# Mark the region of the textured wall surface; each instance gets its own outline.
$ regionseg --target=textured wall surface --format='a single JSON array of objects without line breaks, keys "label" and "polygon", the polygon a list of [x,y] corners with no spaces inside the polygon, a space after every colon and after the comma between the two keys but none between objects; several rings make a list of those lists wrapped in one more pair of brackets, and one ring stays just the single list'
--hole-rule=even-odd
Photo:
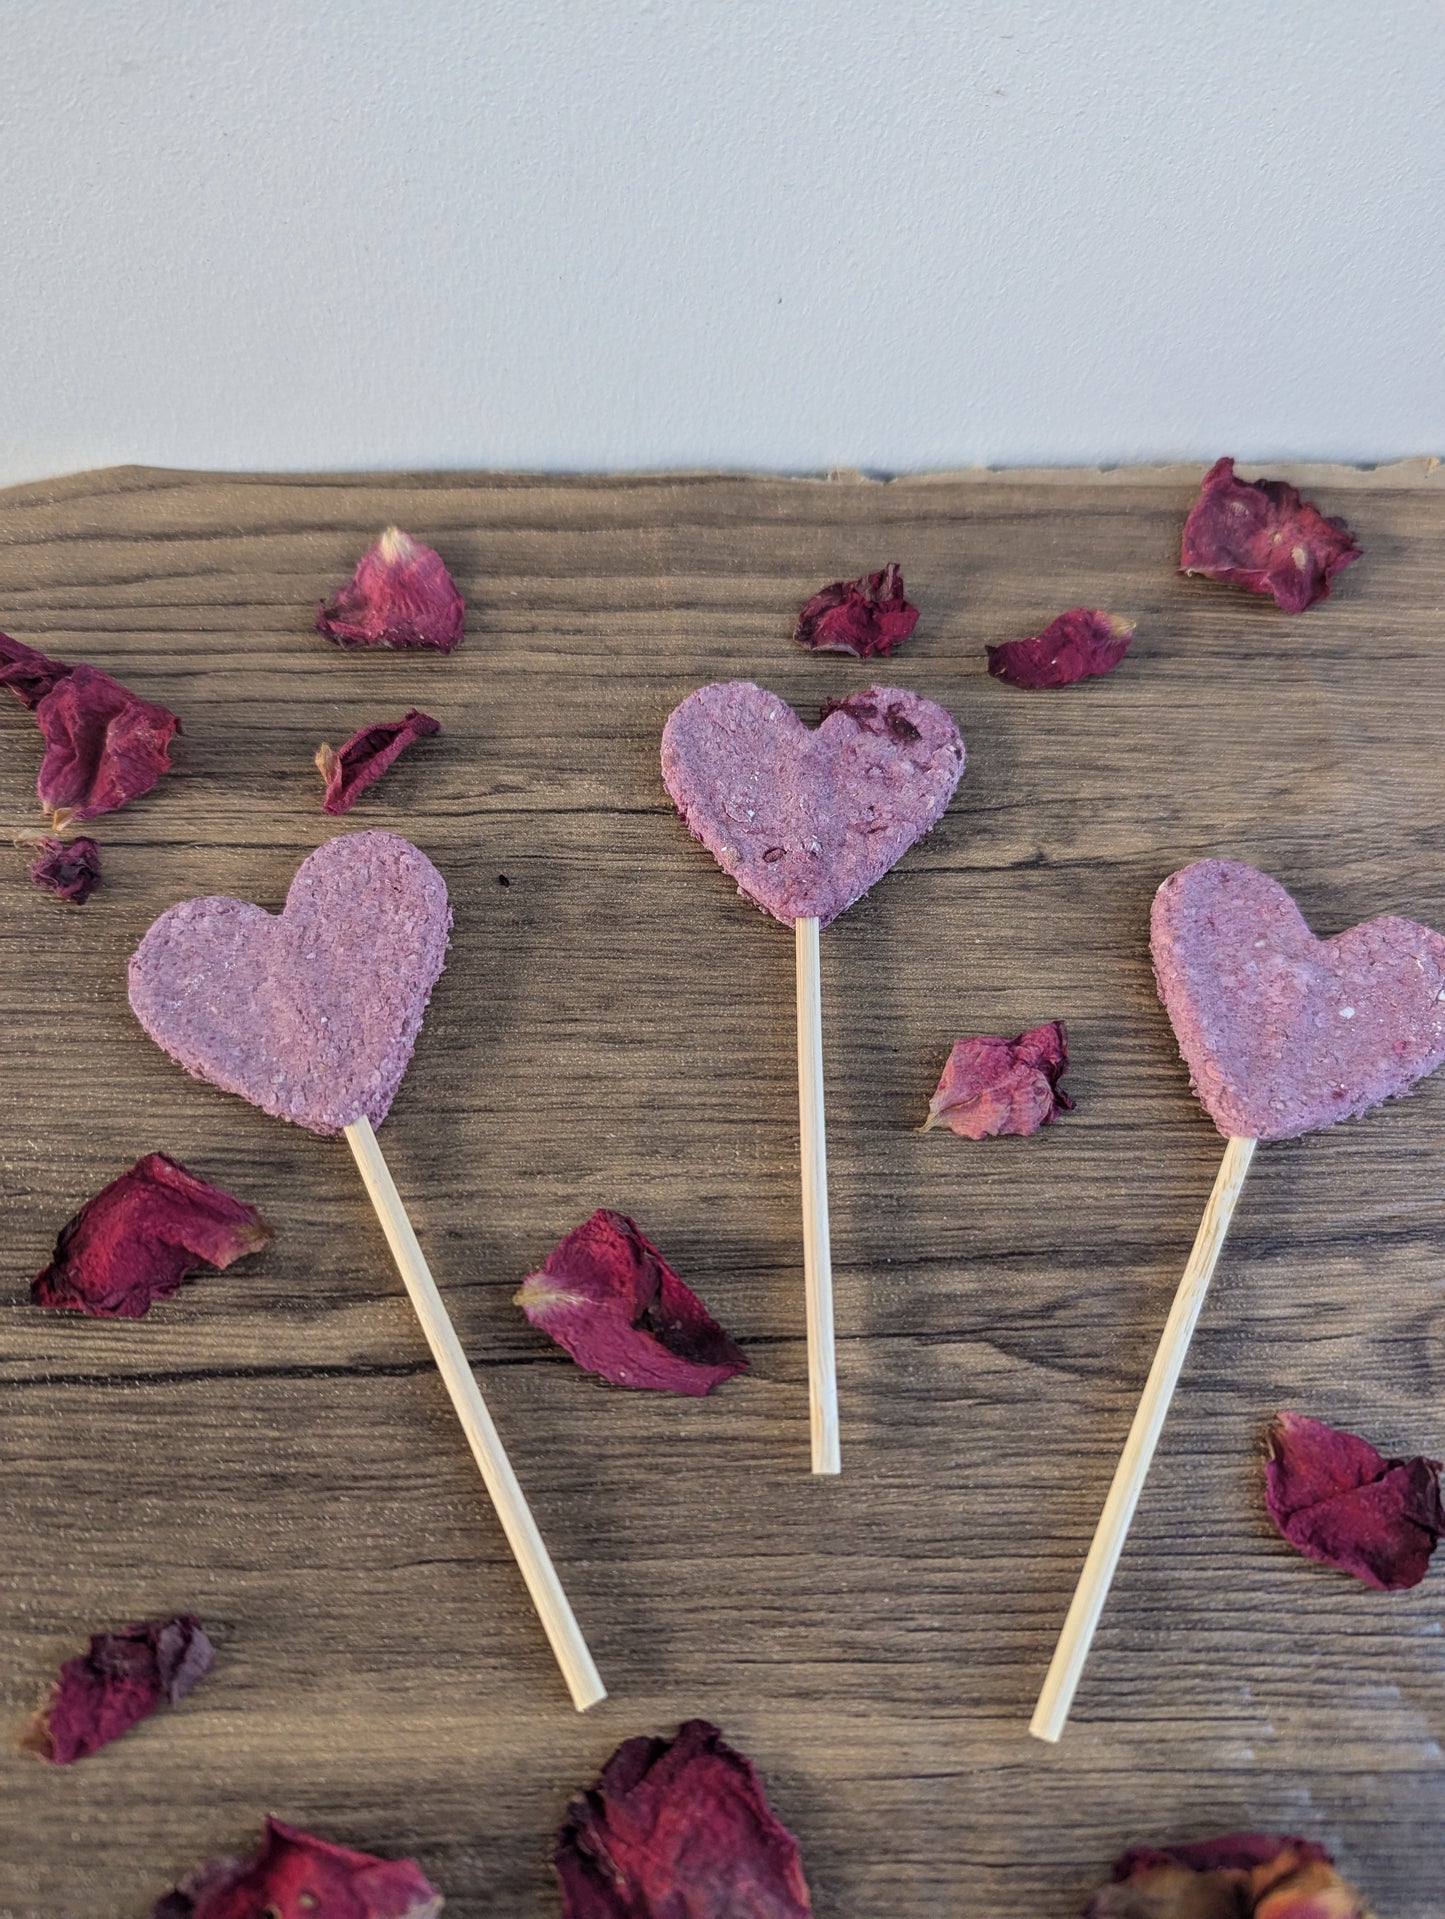
[{"label": "textured wall surface", "polygon": [[1211,457],[1375,459],[1445,449],[1445,381],[1441,372],[1445,43],[1437,0],[1224,0],[1205,10],[1151,0],[960,5],[938,0],[314,0],[314,4],[10,0],[0,72],[0,483],[130,459],[216,468],[735,465],[795,469]]}]

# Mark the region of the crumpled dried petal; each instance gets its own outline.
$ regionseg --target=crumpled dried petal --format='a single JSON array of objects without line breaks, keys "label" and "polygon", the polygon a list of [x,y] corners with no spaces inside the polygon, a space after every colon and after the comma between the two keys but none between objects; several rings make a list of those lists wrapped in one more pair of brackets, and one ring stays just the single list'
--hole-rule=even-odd
[{"label": "crumpled dried petal", "polygon": [[314,759],[326,785],[322,810],[331,816],[347,813],[363,791],[385,773],[403,751],[417,740],[440,732],[440,722],[417,709],[410,709],[401,720],[379,723],[359,730],[338,750],[323,742]]},{"label": "crumpled dried petal", "polygon": [[595,1786],[572,1801],[553,1858],[562,1890],[564,1919],[805,1919],[812,1909],[796,1841],[772,1812],[755,1768],[708,1722],[696,1718],[682,1725],[675,1739],[640,1737],[623,1742],[612,1755]]},{"label": "crumpled dried petal", "polygon": [[960,1039],[954,1043],[921,1131],[943,1126],[964,1137],[980,1140],[1005,1135],[1027,1135],[1052,1122],[1060,1111],[1073,1110],[1074,1102],[1058,1085],[1068,1067],[1067,1030],[1063,1021],[1052,1021],[1028,1030],[1010,1040],[987,1035]]},{"label": "crumpled dried petal", "polygon": [[215,1656],[212,1644],[194,1615],[180,1615],[130,1625],[118,1633],[93,1635],[87,1652],[63,1664],[47,1705],[32,1718],[21,1740],[22,1748],[55,1765],[68,1765],[118,1738],[163,1705],[177,1705],[210,1670]]},{"label": "crumpled dried petal", "polygon": [[144,701],[100,669],[81,662],[35,705],[35,717],[47,745],[37,781],[37,795],[58,829],[71,821],[83,821],[117,809],[153,788],[162,774],[170,770],[168,742],[181,729],[178,717],[163,706]]},{"label": "crumpled dried petal", "polygon": [[386,530],[360,561],[351,580],[318,608],[317,629],[344,647],[431,648],[448,655],[463,638],[464,602],[439,554],[394,526]]},{"label": "crumpled dried petal", "polygon": [[986,647],[988,674],[1012,685],[1032,689],[1065,687],[1086,678],[1105,676],[1120,664],[1131,643],[1136,623],[1097,609],[1077,607],[1060,614],[1038,635]]},{"label": "crumpled dried petal", "polygon": [[32,1281],[31,1301],[48,1310],[75,1310],[93,1317],[142,1318],[154,1301],[174,1294],[185,1277],[203,1263],[221,1269],[268,1244],[274,1233],[257,1211],[218,1187],[208,1184],[165,1155],[151,1152],[88,1201],[62,1229],[50,1264]]},{"label": "crumpled dried petal", "polygon": [[44,696],[73,671],[72,666],[51,659],[7,635],[0,633],[0,685],[7,686],[27,708],[33,710]]},{"label": "crumpled dried petal", "polygon": [[1281,1535],[1302,1554],[1350,1573],[1377,1590],[1404,1590],[1420,1583],[1445,1527],[1439,1480],[1441,1462],[1419,1456],[1406,1459],[1386,1459],[1367,1441],[1311,1418],[1287,1411],[1278,1414],[1267,1433],[1266,1506]]},{"label": "crumpled dried petal", "polygon": [[38,840],[38,854],[29,868],[30,877],[37,886],[77,905],[83,903],[101,882],[100,847],[93,838],[79,837],[68,843],[50,835]]},{"label": "crumpled dried petal", "polygon": [[1328,1852],[1316,1843],[1279,1834],[1233,1834],[1209,1841],[1166,1848],[1137,1848],[1125,1854],[1114,1866],[1114,1883],[1098,1892],[1085,1911],[1085,1919],[1374,1919],[1363,1898],[1334,1871]]},{"label": "crumpled dried petal", "polygon": [[555,1247],[539,1270],[528,1275],[514,1298],[532,1324],[552,1337],[580,1366],[618,1385],[703,1396],[749,1366],[744,1355],[628,1216],[601,1208]]},{"label": "crumpled dried petal", "polygon": [[1204,478],[1200,494],[1188,516],[1182,537],[1180,570],[1239,585],[1257,593],[1271,595],[1283,612],[1298,613],[1329,596],[1334,574],[1358,560],[1362,552],[1343,520],[1324,517],[1287,482],[1272,480],[1245,482],[1235,479],[1233,458],[1219,459]]},{"label": "crumpled dried petal", "polygon": [[795,641],[811,649],[847,651],[861,658],[890,655],[913,631],[919,619],[919,610],[906,599],[903,577],[898,563],[891,563],[882,570],[851,581],[839,581],[826,586],[808,600],[799,612],[794,633]]},{"label": "crumpled dried petal", "polygon": [[258,1848],[247,1861],[213,1860],[195,1869],[155,1905],[153,1919],[320,1919],[435,1919],[445,1903],[412,1860],[385,1860],[329,1841],[269,1817]]}]

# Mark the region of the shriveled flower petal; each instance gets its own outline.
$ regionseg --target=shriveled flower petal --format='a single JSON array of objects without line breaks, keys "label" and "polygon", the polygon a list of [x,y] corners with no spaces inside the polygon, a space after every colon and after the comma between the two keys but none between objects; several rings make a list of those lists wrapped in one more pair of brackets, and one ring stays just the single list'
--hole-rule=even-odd
[{"label": "shriveled flower petal", "polygon": [[382,776],[406,748],[419,739],[440,732],[440,722],[417,709],[410,709],[401,720],[378,723],[359,730],[338,750],[323,743],[314,758],[326,784],[322,810],[332,816],[346,813],[366,788]]},{"label": "shriveled flower petal", "polygon": [[435,1919],[445,1903],[412,1860],[389,1861],[333,1843],[269,1817],[257,1850],[245,1861],[213,1860],[197,1868],[155,1905],[153,1919],[320,1919]]},{"label": "shriveled flower petal", "polygon": [[1245,482],[1235,479],[1233,458],[1218,460],[1203,480],[1200,496],[1187,517],[1181,545],[1180,569],[1272,596],[1282,611],[1296,614],[1329,596],[1334,575],[1360,558],[1361,550],[1343,520],[1325,517],[1288,482],[1272,480]]},{"label": "shriveled flower petal", "polygon": [[22,1748],[53,1764],[66,1765],[99,1750],[164,1705],[176,1705],[212,1667],[215,1651],[195,1615],[179,1615],[130,1625],[118,1633],[93,1635],[87,1652],[63,1664],[46,1706],[32,1718],[21,1740]]},{"label": "shriveled flower petal", "polygon": [[0,685],[4,685],[28,708],[33,710],[42,698],[74,670],[68,664],[50,659],[21,642],[0,632]]},{"label": "shriveled flower petal", "polygon": [[640,1736],[619,1745],[592,1789],[573,1800],[553,1857],[563,1896],[563,1919],[808,1919],[812,1909],[796,1841],[772,1812],[755,1768],[705,1720],[686,1721],[673,1741]]},{"label": "shriveled flower petal", "polygon": [[41,806],[52,813],[57,830],[70,821],[83,821],[114,810],[150,790],[170,767],[168,743],[181,728],[177,716],[161,705],[146,702],[101,670],[82,662],[48,692],[33,709],[47,747],[36,784]]},{"label": "shriveled flower petal", "polygon": [[1028,1135],[1054,1120],[1059,1112],[1072,1110],[1074,1102],[1058,1085],[1068,1067],[1067,1030],[1063,1021],[1052,1021],[1026,1031],[1012,1039],[990,1036],[963,1038],[954,1043],[921,1131],[944,1126],[961,1136],[979,1140],[1005,1135]]},{"label": "shriveled flower petal", "polygon": [[361,559],[351,580],[319,608],[316,629],[344,647],[431,648],[448,655],[463,637],[464,602],[438,552],[391,526]]},{"label": "shriveled flower petal", "polygon": [[100,847],[93,838],[79,837],[68,843],[50,835],[39,839],[37,856],[29,867],[30,878],[38,887],[72,903],[82,904],[101,881]]},{"label": "shriveled flower petal", "polygon": [[1403,1590],[1421,1583],[1445,1526],[1439,1482],[1441,1462],[1420,1456],[1387,1460],[1367,1441],[1314,1419],[1288,1411],[1278,1413],[1267,1434],[1265,1504],[1280,1534],[1303,1555],[1346,1571],[1378,1590]]},{"label": "shriveled flower petal", "polygon": [[834,582],[813,595],[800,610],[794,632],[795,640],[809,649],[847,651],[861,658],[890,655],[912,633],[919,619],[919,609],[908,601],[899,564],[891,563],[883,569],[855,580]]},{"label": "shriveled flower petal", "polygon": [[1131,642],[1137,624],[1101,610],[1078,607],[1062,613],[1037,635],[986,647],[988,673],[1011,685],[1032,689],[1064,687],[1089,677],[1104,677],[1120,664]]},{"label": "shriveled flower petal", "polygon": [[1085,1919],[1374,1919],[1364,1900],[1333,1869],[1329,1854],[1315,1842],[1278,1834],[1230,1834],[1215,1840],[1166,1848],[1137,1848],[1125,1854],[1114,1866],[1114,1883],[1097,1893],[1086,1909]]},{"label": "shriveled flower petal", "polygon": [[36,1305],[53,1310],[73,1310],[95,1317],[142,1318],[154,1301],[174,1294],[185,1277],[203,1263],[221,1269],[268,1244],[273,1231],[255,1210],[222,1189],[205,1182],[165,1155],[152,1152],[93,1197],[62,1229],[50,1264],[32,1281],[31,1298]]},{"label": "shriveled flower petal", "polygon": [[748,1366],[747,1359],[627,1215],[601,1208],[557,1245],[539,1270],[527,1276],[514,1299],[532,1323],[553,1338],[580,1366],[621,1386],[669,1391],[701,1397]]}]

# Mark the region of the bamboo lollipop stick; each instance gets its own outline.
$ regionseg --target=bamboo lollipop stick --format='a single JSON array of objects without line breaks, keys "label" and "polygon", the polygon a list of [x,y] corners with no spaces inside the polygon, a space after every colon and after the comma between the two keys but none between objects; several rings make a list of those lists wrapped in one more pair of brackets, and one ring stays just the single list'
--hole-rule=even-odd
[{"label": "bamboo lollipop stick", "polygon": [[431,1350],[577,1710],[583,1712],[607,1696],[547,1550],[445,1308],[368,1119],[362,1116],[345,1127],[345,1134]]},{"label": "bamboo lollipop stick", "polygon": [[1256,1147],[1256,1139],[1236,1137],[1229,1140],[1073,1598],[1030,1725],[1031,1735],[1051,1743],[1057,1742],[1063,1730],[1201,1309]]},{"label": "bamboo lollipop stick", "polygon": [[801,1136],[802,1198],[810,1402],[812,1473],[837,1476],[841,1469],[835,1361],[831,1258],[828,1205],[822,1045],[819,920],[814,916],[795,921],[798,1055]]}]

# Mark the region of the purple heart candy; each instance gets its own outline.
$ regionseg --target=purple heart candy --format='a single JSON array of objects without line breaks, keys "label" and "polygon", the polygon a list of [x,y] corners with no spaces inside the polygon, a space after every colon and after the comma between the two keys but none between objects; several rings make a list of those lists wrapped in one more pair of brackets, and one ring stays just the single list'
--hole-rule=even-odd
[{"label": "purple heart candy", "polygon": [[1445,936],[1405,918],[1386,916],[1362,923],[1328,939],[1315,938],[1285,887],[1256,869],[1233,861],[1203,860],[1172,874],[1159,889],[1152,908],[1151,941],[1158,986],[1197,1095],[1222,1134],[1267,1140],[1293,1137],[1355,1115],[1396,1096],[1445,1062]]},{"label": "purple heart candy", "polygon": [[708,685],[693,693],[671,713],[664,729],[661,756],[664,782],[686,824],[750,900],[785,923],[814,916],[825,925],[858,900],[941,816],[962,774],[965,752],[959,729],[945,709],[903,688],[875,687],[846,699],[810,731],[784,701],[747,680]]},{"label": "purple heart candy", "polygon": [[284,1119],[330,1135],[363,1115],[376,1126],[385,1118],[409,1060],[433,986],[442,970],[451,922],[445,883],[433,864],[408,841],[390,833],[374,831],[331,839],[301,863],[279,917],[230,896],[213,896],[181,902],[156,919],[129,963],[129,998],[145,1032],[190,1072]]}]

